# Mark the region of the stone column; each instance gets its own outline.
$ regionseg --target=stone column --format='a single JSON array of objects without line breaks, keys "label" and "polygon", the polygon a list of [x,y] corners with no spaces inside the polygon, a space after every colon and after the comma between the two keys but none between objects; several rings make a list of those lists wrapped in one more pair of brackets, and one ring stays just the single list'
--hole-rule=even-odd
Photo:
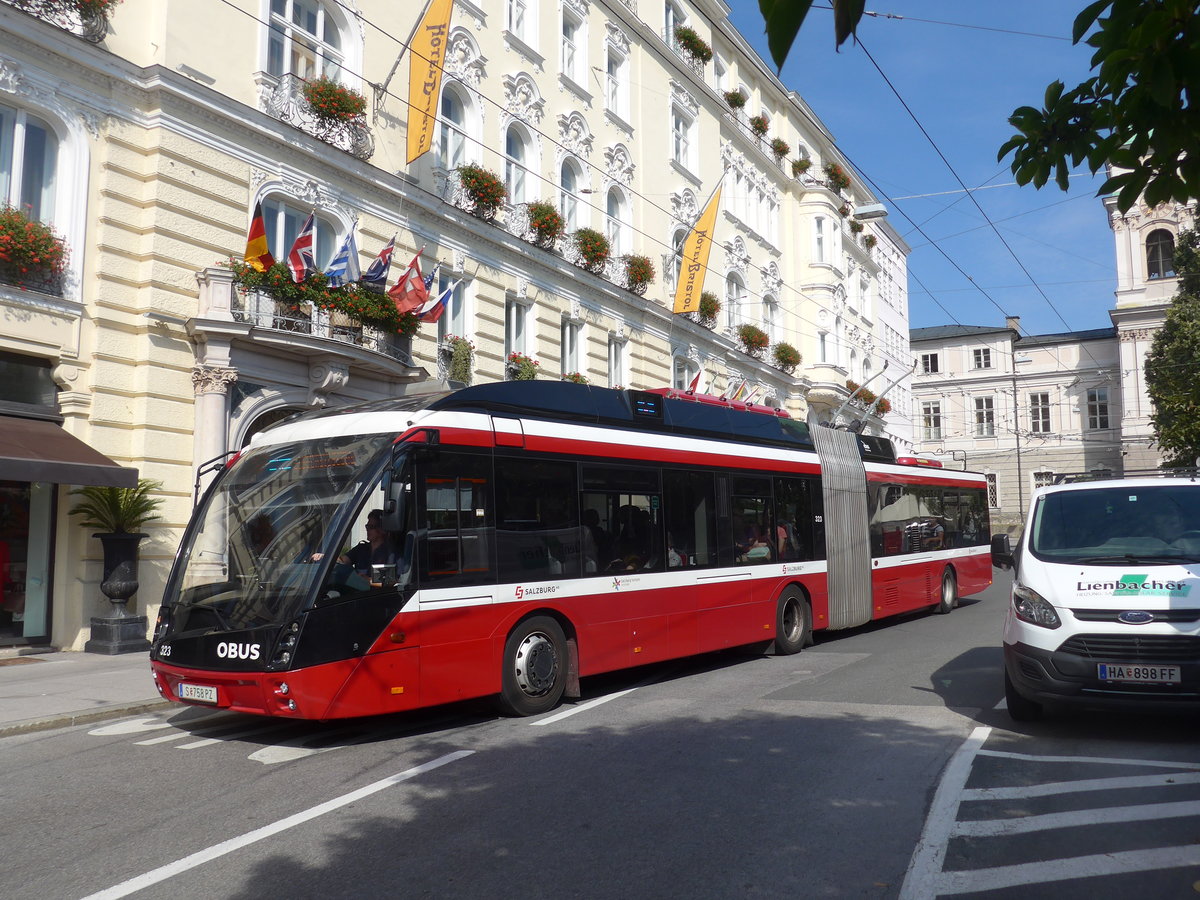
[{"label": "stone column", "polygon": [[228,396],[229,388],[238,378],[238,371],[231,367],[196,364],[192,371],[192,380],[195,393],[194,460],[194,476],[202,464],[229,451],[229,419]]}]

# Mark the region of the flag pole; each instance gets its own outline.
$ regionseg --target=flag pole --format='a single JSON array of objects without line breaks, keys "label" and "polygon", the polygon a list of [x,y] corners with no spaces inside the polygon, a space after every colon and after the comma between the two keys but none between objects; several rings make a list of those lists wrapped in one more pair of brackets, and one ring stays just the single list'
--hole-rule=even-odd
[{"label": "flag pole", "polygon": [[372,84],[373,92],[373,120],[377,120],[379,111],[382,107],[383,100],[387,93],[390,84],[406,51],[411,49],[411,45],[417,31],[429,10],[433,0],[427,0],[424,8],[421,13],[416,19],[408,36],[394,62],[388,75],[382,84]]}]

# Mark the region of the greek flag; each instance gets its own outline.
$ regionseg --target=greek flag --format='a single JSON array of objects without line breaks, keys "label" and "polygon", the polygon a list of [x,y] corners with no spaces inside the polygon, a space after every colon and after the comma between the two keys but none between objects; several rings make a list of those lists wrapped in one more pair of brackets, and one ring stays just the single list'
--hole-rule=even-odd
[{"label": "greek flag", "polygon": [[340,287],[348,283],[354,283],[359,281],[361,277],[361,272],[358,253],[353,228],[348,233],[341,247],[329,263],[326,273],[330,287]]}]

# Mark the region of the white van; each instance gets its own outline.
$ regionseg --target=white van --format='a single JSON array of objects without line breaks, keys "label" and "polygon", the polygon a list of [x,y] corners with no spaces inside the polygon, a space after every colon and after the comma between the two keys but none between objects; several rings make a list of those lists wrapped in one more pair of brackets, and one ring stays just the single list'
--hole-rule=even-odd
[{"label": "white van", "polygon": [[1034,493],[1026,525],[1015,553],[1008,552],[1006,535],[993,540],[993,563],[1014,566],[1015,578],[1003,634],[1006,703],[1013,720],[1032,720],[1050,706],[1200,709],[1200,481],[1192,476],[1133,477],[1082,481],[1043,488]]}]

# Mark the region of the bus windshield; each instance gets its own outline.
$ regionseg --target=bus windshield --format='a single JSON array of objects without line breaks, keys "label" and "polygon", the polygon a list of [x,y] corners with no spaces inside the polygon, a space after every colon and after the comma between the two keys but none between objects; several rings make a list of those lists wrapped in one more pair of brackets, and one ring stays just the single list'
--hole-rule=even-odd
[{"label": "bus windshield", "polygon": [[1200,563],[1200,485],[1164,483],[1160,485],[1121,485],[1049,493],[1041,499],[1032,527],[1029,549],[1037,558],[1056,563],[1104,565]]},{"label": "bus windshield", "polygon": [[163,603],[173,606],[173,627],[177,634],[198,629],[230,631],[286,622],[298,613],[315,586],[316,576],[341,548],[332,545],[339,535],[333,530],[370,480],[378,481],[378,469],[392,442],[392,434],[373,434],[278,444],[247,451],[227,470],[196,512]]}]

